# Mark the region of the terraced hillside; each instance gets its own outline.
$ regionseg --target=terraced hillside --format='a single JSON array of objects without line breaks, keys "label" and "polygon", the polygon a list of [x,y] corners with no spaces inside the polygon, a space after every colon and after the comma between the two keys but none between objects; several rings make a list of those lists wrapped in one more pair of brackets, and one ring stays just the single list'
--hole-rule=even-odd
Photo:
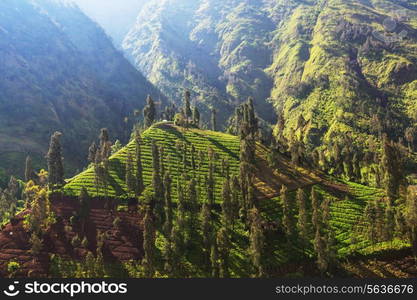
[{"label": "terraced hillside", "polygon": [[[334,182],[335,188],[330,188],[326,182],[321,182],[314,185],[321,199],[330,200],[330,226],[335,236],[335,247],[338,258],[343,261],[346,258],[359,255],[366,257],[370,255],[378,255],[392,251],[399,251],[408,248],[409,244],[402,239],[394,237],[391,241],[372,243],[364,232],[367,227],[374,226],[376,221],[363,218],[364,211],[368,202],[380,200],[386,196],[383,191],[379,189],[348,182],[340,182],[338,187]],[[276,236],[267,242],[274,254],[275,259],[280,258],[281,262],[277,265],[282,265],[290,269],[281,269],[281,266],[277,268],[282,274],[285,270],[288,272],[297,272],[297,268],[293,265],[285,265],[295,261],[304,261],[307,257],[311,258],[314,254],[312,246],[314,240],[311,240],[311,245],[307,247],[296,246],[294,247],[289,247],[285,243],[285,239]],[[282,202],[279,196],[264,202],[263,200],[261,208],[265,219],[272,223],[275,220],[282,220]],[[295,191],[288,196],[295,201]],[[311,216],[312,212],[311,206],[308,206],[308,215]],[[309,188],[304,190],[309,196]]]},{"label": "terraced hillside", "polygon": [[[336,235],[338,257],[342,259],[354,254],[368,255],[383,250],[407,248],[407,244],[400,240],[396,240],[372,246],[365,236],[354,237],[361,227],[371,226],[367,220],[362,220],[362,215],[368,201],[378,200],[384,197],[384,192],[378,189],[347,182],[341,182],[308,169],[293,166],[286,157],[279,157],[277,170],[272,170],[267,163],[268,149],[258,144],[256,163],[257,173],[255,181],[257,198],[265,219],[265,226],[273,228],[268,234],[267,246],[269,253],[273,253],[268,260],[272,273],[276,272],[280,274],[286,270],[291,271],[289,264],[302,262],[313,257],[313,247],[288,246],[285,237],[280,233],[282,214],[282,203],[278,193],[283,183],[290,189],[290,197],[294,199],[296,188],[303,188],[308,195],[312,186],[315,186],[322,200],[331,199],[331,226]],[[221,188],[225,178],[221,170],[221,162],[223,158],[229,161],[231,175],[239,173],[239,137],[216,132],[181,128],[168,123],[161,123],[154,126],[143,133],[143,152],[144,178],[147,186],[151,183],[151,167],[152,163],[151,150],[152,139],[164,148],[164,160],[165,168],[170,170],[174,182],[184,174],[186,181],[192,178],[199,178],[203,180],[208,171],[208,162],[206,156],[202,166],[193,170],[190,163],[182,171],[182,157],[176,147],[179,142],[187,143],[189,150],[193,144],[197,151],[206,152],[210,146],[218,155],[215,175],[216,179],[216,202],[221,203]],[[67,196],[77,195],[83,186],[87,187],[89,192],[92,196],[124,198],[135,197],[128,194],[125,183],[125,163],[128,151],[134,153],[135,145],[132,141],[129,145],[110,158],[109,183],[107,190],[100,186],[98,191],[95,186],[94,169],[89,169],[69,181],[64,190]],[[243,226],[236,226],[235,231],[235,244],[232,251],[233,260],[244,262],[236,265],[233,273],[237,276],[244,275],[249,265],[246,251],[248,244],[248,234]],[[158,245],[162,249],[167,238],[161,233],[158,238]],[[201,197],[199,201],[204,201],[205,197],[204,180],[200,186]],[[189,266],[198,265],[198,260],[189,262]],[[191,162],[190,152],[186,158]],[[175,191],[173,195],[175,200],[176,196]],[[308,213],[311,215],[311,206]],[[207,275],[201,272],[200,276]]]},{"label": "terraced hillside", "polygon": [[[212,148],[217,155],[217,161],[215,173],[216,191],[217,199],[220,200],[220,191],[224,180],[225,174],[222,175],[222,170],[221,165],[222,159],[226,159],[230,167],[230,174],[238,174],[239,166],[239,141],[238,137],[216,132],[206,131],[195,129],[186,129],[174,126],[169,123],[162,123],[154,126],[143,133],[142,158],[144,181],[146,186],[151,184],[152,170],[152,163],[151,148],[152,140],[156,141],[157,145],[164,149],[162,154],[165,168],[169,171],[172,177],[174,192],[176,189],[176,184],[178,179],[183,176],[187,179],[193,177],[199,179],[203,182],[204,178],[208,173],[208,149]],[[125,182],[125,162],[129,152],[134,156],[135,150],[135,142],[133,141],[124,148],[109,159],[109,170],[107,180],[109,183],[106,190],[105,186],[100,186],[98,191],[95,183],[95,177],[94,168],[89,169],[75,177],[70,179],[64,190],[65,194],[70,196],[78,195],[82,187],[85,186],[91,196],[103,196],[123,198],[135,197],[128,194]],[[179,142],[187,146],[187,158],[186,169],[183,170],[182,155],[178,148]],[[195,170],[192,169],[191,154],[191,145],[195,146],[195,159],[197,166]],[[203,159],[201,160],[198,153],[200,151],[204,153]],[[198,165],[202,161],[201,167]]]},{"label": "terraced hillside", "polygon": [[[153,139],[163,150],[163,160],[165,169],[169,171],[173,179],[174,201],[176,197],[175,193],[177,180],[196,178],[203,185],[208,172],[208,152],[212,149],[216,156],[215,179],[216,201],[221,201],[220,193],[226,174],[222,169],[222,160],[228,161],[230,176],[239,174],[239,154],[240,142],[237,136],[211,131],[195,129],[185,129],[169,123],[159,123],[144,132],[142,136],[143,141],[142,150],[142,160],[145,185],[151,185],[152,167],[151,145]],[[134,156],[136,144],[132,141],[124,148],[109,159],[109,170],[107,180],[107,187],[100,185],[98,189],[95,183],[95,175],[94,168],[90,168],[77,176],[69,180],[63,191],[68,196],[78,196],[82,187],[86,187],[90,196],[113,197],[125,199],[134,198],[133,194],[129,195],[125,182],[125,162],[129,152]],[[285,159],[280,159],[280,172],[273,172],[266,163],[268,150],[265,146],[257,145],[257,165],[264,171],[259,173],[256,179],[258,187],[258,193],[261,198],[271,198],[276,195],[282,183],[294,188],[301,185],[308,185],[321,180],[318,176],[305,170],[293,168]],[[184,170],[182,161],[183,156],[177,145],[187,145],[186,167]],[[196,168],[192,169],[192,158],[191,149],[193,145],[195,149],[195,160]],[[202,159],[199,153],[203,153]]]},{"label": "terraced hillside", "polygon": [[[105,233],[105,244],[103,250],[103,255],[107,263],[119,265],[120,262],[140,259],[143,255],[142,246],[142,217],[139,213],[130,211],[113,211],[102,208],[101,203],[97,201],[92,201],[90,212],[83,228],[80,223],[75,224],[70,221],[75,212],[79,210],[79,203],[70,199],[64,199],[55,195],[51,197],[53,211],[56,217],[56,223],[42,236],[43,246],[39,254],[35,256],[31,251],[30,234],[24,226],[25,218],[30,211],[25,211],[13,218],[11,223],[5,225],[0,232],[0,278],[8,275],[7,267],[10,262],[16,262],[20,266],[15,276],[32,277],[41,277],[49,275],[54,276],[54,269],[70,270],[72,266],[58,266],[67,261],[81,261],[85,258],[88,251],[95,253],[97,246],[97,232]],[[80,245],[76,247],[72,246],[72,241],[75,236],[86,238],[88,242],[87,246]],[[122,225],[118,227],[113,226],[114,218],[120,218]],[[56,261],[51,260],[53,254],[60,259]],[[80,274],[76,276],[88,276]]]},{"label": "terraced hillside", "polygon": [[[142,212],[126,208],[122,201],[116,212],[113,208],[107,208],[103,199],[126,200],[135,196],[128,193],[125,183],[125,165],[128,152],[134,152],[136,145],[132,142],[110,158],[107,185],[96,187],[94,168],[90,168],[68,181],[63,189],[64,195],[50,199],[58,221],[44,238],[49,246],[43,248],[42,257],[37,260],[43,264],[34,266],[27,242],[22,253],[13,250],[26,234],[20,225],[6,226],[2,233],[3,241],[0,240],[0,263],[6,265],[9,258],[21,261],[25,273],[32,266],[40,273],[48,269],[47,254],[57,254],[63,259],[58,262],[66,264],[65,273],[53,274],[57,276],[82,276],[83,254],[87,249],[72,249],[70,243],[75,234],[88,237],[90,250],[94,252],[96,245],[96,235],[98,231],[107,233],[105,243],[107,251],[104,257],[108,265],[106,270],[108,276],[119,276],[133,277],[142,276],[137,265],[143,253],[141,241],[142,227]],[[292,165],[289,159],[282,155],[277,158],[276,169],[272,169],[267,163],[268,149],[258,143],[256,152],[255,179],[256,196],[263,219],[263,225],[266,237],[265,247],[267,272],[270,276],[282,277],[290,274],[319,275],[314,263],[313,236],[308,244],[289,243],[283,231],[282,219],[283,205],[279,192],[283,183],[289,188],[289,198],[295,201],[296,190],[301,187],[309,197],[313,185],[319,195],[320,201],[330,200],[330,225],[336,239],[335,247],[339,260],[343,262],[348,257],[350,263],[356,255],[361,259],[398,252],[408,248],[409,244],[396,237],[390,241],[372,244],[360,229],[375,225],[372,220],[364,220],[362,216],[368,202],[385,198],[384,192],[378,189],[348,182],[339,181],[312,170]],[[221,190],[225,177],[221,164],[223,159],[229,162],[231,175],[239,173],[239,138],[231,135],[215,132],[177,127],[170,123],[158,123],[142,133],[142,157],[145,185],[150,186],[152,169],[151,145],[153,140],[164,149],[162,159],[165,169],[170,171],[174,183],[179,179],[184,186],[192,178],[200,179],[199,202],[206,200],[205,177],[208,173],[208,147],[217,155],[215,178],[216,202],[222,203]],[[251,273],[251,262],[248,254],[249,234],[244,222],[238,220],[231,234],[230,269],[231,277],[248,277]],[[201,253],[203,233],[198,229],[198,237],[193,243],[193,247],[182,257],[183,277],[203,277],[211,276],[203,266],[204,262]],[[77,210],[77,197],[82,187],[86,187],[93,198],[92,206],[85,231],[73,226],[71,231],[65,233],[62,228],[67,227],[71,224],[71,218]],[[157,231],[157,272],[164,277],[164,248],[167,242],[167,236],[163,231]],[[340,275],[363,276],[354,269],[357,264],[341,264]],[[217,207],[214,213],[216,230],[221,227],[221,210]],[[183,167],[183,157],[178,147],[187,143],[186,168]],[[112,225],[117,217],[121,218],[124,225],[119,229]],[[20,241],[15,241],[9,231],[19,231]],[[192,168],[191,146],[195,148],[195,169]],[[311,220],[312,211],[310,201],[307,202],[308,219]],[[206,154],[201,161],[198,152]],[[176,201],[175,184],[172,198]],[[63,237],[54,241],[57,235]]]}]

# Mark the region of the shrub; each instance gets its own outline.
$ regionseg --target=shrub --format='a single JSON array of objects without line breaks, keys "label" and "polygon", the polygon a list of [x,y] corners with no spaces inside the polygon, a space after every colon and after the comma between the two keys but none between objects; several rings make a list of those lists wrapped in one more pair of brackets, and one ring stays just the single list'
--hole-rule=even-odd
[{"label": "shrub", "polygon": [[186,121],[184,117],[181,113],[177,113],[174,118],[174,123],[176,126],[180,126],[183,127],[185,125]]},{"label": "shrub", "polygon": [[81,245],[81,241],[78,235],[75,235],[72,240],[71,243],[71,245],[75,248],[80,247]]},{"label": "shrub", "polygon": [[87,237],[84,237],[81,243],[81,247],[87,249],[88,247],[88,241]]},{"label": "shrub", "polygon": [[70,217],[70,221],[69,219],[71,225],[74,226],[78,223],[78,219],[77,216],[74,215]]},{"label": "shrub", "polygon": [[121,219],[118,217],[116,217],[113,222],[113,225],[115,229],[120,230],[121,224]]},{"label": "shrub", "polygon": [[8,272],[10,277],[13,277],[20,268],[21,267],[19,263],[15,261],[10,261],[7,265],[7,272]]}]

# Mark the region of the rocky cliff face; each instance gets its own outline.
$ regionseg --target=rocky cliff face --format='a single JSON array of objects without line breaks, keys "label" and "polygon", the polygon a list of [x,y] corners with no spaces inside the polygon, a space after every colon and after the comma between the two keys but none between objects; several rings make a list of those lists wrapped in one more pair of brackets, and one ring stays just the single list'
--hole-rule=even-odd
[{"label": "rocky cliff face", "polygon": [[[331,139],[340,132],[350,132],[363,139],[375,134],[375,120],[392,136],[402,136],[405,128],[414,124],[416,120],[417,54],[417,7],[414,1],[400,0],[249,0],[245,1],[195,0],[182,1],[172,0],[168,1],[153,1],[144,8],[138,17],[137,22],[125,39],[123,47],[137,67],[156,85],[165,93],[177,101],[182,97],[181,88],[191,88],[199,105],[219,107],[224,122],[237,103],[253,96],[261,117],[273,123],[276,112],[285,119],[287,136],[294,134],[301,115],[304,119],[305,140],[314,146]],[[276,107],[274,112],[269,103]]]},{"label": "rocky cliff face", "polygon": [[43,158],[49,143],[49,136],[56,130],[62,131],[66,166],[73,170],[84,165],[88,146],[97,135],[101,127],[108,127],[113,137],[126,138],[128,129],[123,121],[126,116],[130,116],[135,108],[140,110],[148,93],[157,98],[161,95],[115,48],[102,29],[85,15],[72,2],[45,0],[40,1],[18,0],[5,0],[0,3],[0,168],[10,173],[24,166],[24,156],[29,153],[39,161]]}]

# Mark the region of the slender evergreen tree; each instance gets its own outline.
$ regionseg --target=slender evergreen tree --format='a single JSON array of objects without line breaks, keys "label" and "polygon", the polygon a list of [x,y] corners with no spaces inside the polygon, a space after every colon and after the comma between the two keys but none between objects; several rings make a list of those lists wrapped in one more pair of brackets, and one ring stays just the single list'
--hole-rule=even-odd
[{"label": "slender evergreen tree", "polygon": [[[376,219],[376,211],[375,202],[373,201],[369,201],[366,206],[364,210],[363,217],[364,220],[371,220],[374,222]],[[365,233],[367,237],[372,244],[373,246],[377,241],[378,236],[377,227],[375,226],[369,226],[365,227]]]},{"label": "slender evergreen tree", "polygon": [[184,189],[182,183],[183,177],[180,181],[180,179],[178,176],[177,183],[177,190],[178,208],[178,212],[177,219],[178,229],[181,234],[181,236],[183,239],[182,245],[183,244],[185,243],[184,238],[187,229],[187,209],[186,211],[187,202],[184,195]]},{"label": "slender evergreen tree", "polygon": [[144,186],[143,173],[142,159],[141,148],[142,140],[139,132],[137,131],[136,130],[135,137],[135,153],[136,173],[136,195],[139,196],[142,194],[145,188]]},{"label": "slender evergreen tree", "polygon": [[36,173],[34,171],[32,163],[32,160],[30,156],[27,156],[26,160],[25,169],[25,178],[26,182],[29,182],[30,180],[35,181],[37,176],[36,177]]},{"label": "slender evergreen tree", "polygon": [[222,227],[217,234],[217,241],[219,257],[219,266],[220,272],[219,274],[221,278],[228,278],[230,277],[229,268],[229,256],[231,244],[230,245],[229,231],[224,227]]},{"label": "slender evergreen tree", "polygon": [[248,177],[248,182],[247,184],[248,188],[247,193],[247,199],[248,201],[247,205],[247,209],[250,209],[257,206],[257,203],[255,194],[255,190],[252,179],[249,179]]},{"label": "slender evergreen tree", "polygon": [[318,258],[318,267],[322,272],[327,270],[331,271],[335,268],[337,261],[336,257],[337,251],[335,247],[336,241],[334,234],[334,231],[330,224],[331,215],[330,214],[331,208],[330,210],[331,203],[329,199],[326,199],[321,206],[322,213],[321,228],[319,226],[319,232],[324,249],[321,249],[319,244],[317,250],[324,252],[322,253],[317,252]]},{"label": "slender evergreen tree", "polygon": [[210,256],[211,264],[212,277],[214,278],[218,278],[220,275],[219,256],[217,244],[217,240],[215,237],[211,246],[211,252]]},{"label": "slender evergreen tree", "polygon": [[101,158],[103,162],[107,161],[111,154],[111,144],[109,136],[109,133],[107,128],[102,128],[100,134],[99,138],[100,140],[100,146]]},{"label": "slender evergreen tree", "polygon": [[214,192],[215,186],[214,168],[214,164],[212,160],[210,158],[209,165],[209,173],[207,179],[206,188],[207,186],[207,193],[208,203],[210,206],[211,209],[214,205],[215,201],[215,190]]},{"label": "slender evergreen tree", "polygon": [[233,220],[237,220],[239,217],[239,213],[241,206],[242,208],[240,185],[239,180],[237,176],[233,176],[231,182],[231,190],[232,204],[233,216]]},{"label": "slender evergreen tree", "polygon": [[222,192],[222,221],[223,225],[226,229],[230,230],[233,224],[234,224],[233,211],[233,205],[231,197],[230,183],[229,180],[226,180],[223,185]]},{"label": "slender evergreen tree", "polygon": [[143,233],[143,243],[144,255],[143,264],[145,272],[146,277],[151,278],[154,276],[155,270],[155,237],[156,239],[154,220],[151,209],[147,209],[144,220]]},{"label": "slender evergreen tree", "polygon": [[173,223],[173,208],[171,190],[172,181],[171,177],[169,173],[166,173],[164,177],[164,181],[165,199],[165,223],[164,228],[165,232],[169,235],[172,231]]},{"label": "slender evergreen tree", "polygon": [[197,230],[199,227],[198,219],[199,209],[198,201],[197,184],[195,179],[194,178],[189,182],[187,191],[188,197],[188,206],[189,214],[188,218],[189,222],[187,231],[190,233],[190,241],[194,241],[196,238],[197,234]]},{"label": "slender evergreen tree", "polygon": [[97,146],[95,142],[93,142],[89,148],[88,160],[90,163],[94,163],[96,158],[96,154],[98,150]]},{"label": "slender evergreen tree", "polygon": [[253,208],[249,211],[250,219],[250,233],[249,238],[250,244],[249,251],[251,258],[252,263],[254,270],[254,277],[262,277],[264,274],[263,260],[264,250],[265,237],[263,231],[261,221],[261,217],[257,208]]},{"label": "slender evergreen tree", "polygon": [[81,222],[81,232],[84,232],[85,226],[90,210],[90,197],[86,188],[84,187],[82,187],[79,197],[80,208],[79,215]]},{"label": "slender evergreen tree", "polygon": [[217,114],[216,110],[213,108],[211,110],[211,129],[214,131],[218,130],[217,129],[217,118],[216,114]]},{"label": "slender evergreen tree", "polygon": [[165,107],[165,110],[163,114],[164,114],[164,118],[168,121],[174,121],[174,118],[177,111],[175,104],[171,104],[171,105]]},{"label": "slender evergreen tree", "polygon": [[384,234],[384,238],[386,241],[390,241],[394,238],[395,228],[395,212],[391,204],[389,203],[388,203],[385,208],[384,217],[384,230],[385,228]]},{"label": "slender evergreen tree", "polygon": [[207,264],[209,263],[210,259],[210,254],[212,243],[213,228],[212,221],[212,216],[211,218],[212,213],[208,204],[209,203],[204,203],[201,210],[201,226],[203,241],[203,254],[205,258]]},{"label": "slender evergreen tree", "polygon": [[282,186],[280,194],[280,195],[283,207],[283,224],[288,239],[290,240],[294,238],[296,230],[296,223],[294,215],[293,201],[289,198],[287,186],[283,185]]},{"label": "slender evergreen tree", "polygon": [[191,95],[189,90],[188,89],[185,93],[184,98],[184,111],[187,122],[187,125],[192,116],[191,105],[191,100],[190,102]]},{"label": "slender evergreen tree", "polygon": [[416,131],[414,127],[408,127],[405,131],[405,138],[408,143],[408,148],[410,152],[414,151],[414,147],[416,136]]},{"label": "slender evergreen tree", "polygon": [[32,234],[29,241],[30,241],[31,247],[30,251],[33,256],[33,260],[36,261],[42,250],[43,246],[43,242],[38,236],[36,233],[32,233]]},{"label": "slender evergreen tree", "polygon": [[258,120],[256,116],[255,111],[253,100],[253,99],[251,96],[248,100],[248,106],[247,118],[250,128],[250,133],[252,134],[253,138],[255,138],[258,132]]},{"label": "slender evergreen tree", "polygon": [[176,227],[178,226],[173,226],[172,231],[170,236],[171,254],[170,258],[171,260],[169,263],[171,267],[171,277],[179,277],[181,273],[181,258],[183,255],[183,239],[181,231]]},{"label": "slender evergreen tree", "polygon": [[160,174],[161,178],[164,178],[165,173],[165,171],[166,173],[164,160],[165,156],[165,148],[162,146],[159,147],[159,151],[160,163],[159,162],[160,170]]},{"label": "slender evergreen tree", "polygon": [[48,180],[50,185],[63,184],[64,182],[64,174],[63,161],[61,144],[60,139],[62,135],[60,132],[55,132],[51,138],[49,149],[47,156],[48,172]]},{"label": "slender evergreen tree", "polygon": [[320,228],[320,218],[321,220],[320,208],[319,197],[317,192],[314,186],[313,186],[311,190],[311,200],[313,213],[312,214],[312,222],[314,230],[315,231],[319,230]]},{"label": "slender evergreen tree", "polygon": [[194,126],[199,127],[200,125],[200,113],[197,107],[198,106],[194,106],[193,108],[193,112],[192,117]]},{"label": "slender evergreen tree", "polygon": [[307,200],[306,194],[300,187],[297,191],[298,216],[297,227],[298,228],[299,236],[302,240],[304,245],[308,242],[309,238],[309,233],[307,208],[306,204]]},{"label": "slender evergreen tree", "polygon": [[147,103],[143,110],[144,120],[144,124],[147,128],[151,126],[154,122],[156,118],[156,109],[155,104],[153,100],[149,94],[145,102]]},{"label": "slender evergreen tree", "polygon": [[400,184],[403,177],[402,166],[402,161],[398,150],[396,145],[385,137],[383,144],[383,155],[381,161],[381,165],[383,172],[385,188],[391,204],[396,200],[399,194]]},{"label": "slender evergreen tree", "polygon": [[316,253],[317,259],[317,266],[322,275],[327,271],[328,267],[328,263],[326,257],[326,247],[321,233],[320,230],[316,230],[316,232],[314,240],[314,248]]},{"label": "slender evergreen tree", "polygon": [[152,175],[152,184],[154,192],[154,198],[153,196],[154,204],[153,202],[154,213],[156,217],[157,222],[162,226],[163,218],[164,191],[163,184],[160,172],[160,162],[159,149],[155,141],[153,139],[152,144],[152,164],[153,168]]},{"label": "slender evergreen tree", "polygon": [[358,152],[356,151],[353,155],[352,161],[353,167],[353,173],[355,178],[357,182],[361,182],[362,178],[361,167],[361,160],[359,156],[360,156]]},{"label": "slender evergreen tree", "polygon": [[407,193],[407,197],[405,213],[405,218],[409,233],[410,241],[411,243],[414,256],[417,261],[417,188],[414,186],[410,186],[408,189]]},{"label": "slender evergreen tree", "polygon": [[130,152],[128,152],[127,155],[126,163],[125,178],[125,183],[129,192],[130,193],[134,193],[136,190],[135,178],[133,172],[134,174],[133,161],[132,156]]},{"label": "slender evergreen tree", "polygon": [[192,145],[191,150],[191,164],[192,170],[195,170],[196,168],[196,159],[195,161],[196,150],[194,145]]},{"label": "slender evergreen tree", "polygon": [[96,157],[94,162],[94,166],[95,184],[97,196],[99,195],[99,192],[101,184],[104,181],[105,173],[101,164],[101,154],[98,150],[96,153]]}]

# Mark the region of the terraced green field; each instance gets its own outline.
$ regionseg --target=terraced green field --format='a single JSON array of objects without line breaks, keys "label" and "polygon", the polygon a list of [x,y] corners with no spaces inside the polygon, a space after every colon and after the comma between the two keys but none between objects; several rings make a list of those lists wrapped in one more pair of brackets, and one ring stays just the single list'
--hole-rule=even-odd
[{"label": "terraced green field", "polygon": [[[230,174],[239,174],[239,137],[217,132],[180,128],[168,123],[158,123],[143,133],[142,158],[145,185],[151,185],[152,169],[151,144],[153,140],[164,149],[163,159],[165,168],[169,171],[173,179],[173,197],[176,201],[176,183],[179,178],[184,186],[192,177],[200,181],[200,201],[204,201],[206,194],[204,180],[208,173],[208,149],[212,148],[217,155],[216,163],[215,178],[216,202],[221,203],[221,189],[225,179],[221,165],[222,159],[226,159],[230,166]],[[385,197],[382,190],[353,183],[337,181],[336,179],[326,179],[327,184],[321,183],[319,177],[317,183],[309,184],[292,183],[292,189],[289,196],[295,200],[295,186],[301,186],[309,196],[312,185],[316,187],[321,199],[331,199],[331,217],[330,224],[336,236],[338,257],[342,259],[355,253],[364,254],[372,254],[382,250],[397,249],[408,247],[407,243],[397,240],[377,244],[372,246],[365,236],[360,236],[354,232],[359,226],[372,226],[372,220],[360,221],[367,202]],[[95,183],[94,169],[90,168],[72,179],[64,188],[65,195],[77,196],[84,185],[92,196],[104,196],[122,199],[131,198],[135,196],[128,193],[125,183],[125,163],[128,152],[135,154],[135,143],[131,142],[124,148],[110,158],[107,190],[101,185],[97,191]],[[265,248],[267,264],[271,270],[280,270],[283,266],[284,274],[288,264],[303,263],[314,258],[314,252],[312,242],[308,246],[297,242],[290,244],[280,230],[267,231]],[[230,255],[231,264],[230,270],[233,277],[244,277],[250,274],[251,265],[248,253],[249,238],[247,229],[242,222],[237,222],[232,234],[232,245]],[[271,199],[263,198],[258,200],[261,212],[266,222],[280,227],[282,220],[282,204],[279,196]],[[202,240],[195,240],[196,248],[183,258],[183,263],[189,274],[199,277],[211,276],[204,269],[200,249]],[[157,233],[157,246],[161,264],[158,269],[163,275],[163,263],[162,252],[167,239],[161,231]],[[188,144],[187,163],[184,170],[182,152],[176,148],[179,142]],[[197,167],[193,169],[191,165],[191,144],[196,148],[195,157]],[[215,227],[220,228],[220,211],[216,211]],[[198,150],[205,154],[200,168]],[[311,218],[311,205],[307,203],[308,208]]]},{"label": "terraced green field", "polygon": [[[163,160],[165,168],[169,171],[172,177],[173,197],[176,201],[176,187],[177,179],[184,175],[186,180],[193,178],[201,182],[203,188],[205,178],[208,173],[208,149],[212,148],[216,155],[215,179],[216,201],[220,201],[220,194],[225,177],[222,173],[222,159],[226,159],[230,167],[230,175],[238,174],[239,170],[239,149],[240,145],[238,137],[218,132],[206,131],[195,129],[185,129],[166,123],[161,123],[155,125],[147,130],[142,135],[143,142],[142,149],[142,158],[144,182],[146,186],[151,184],[152,176],[152,159],[151,148],[152,140],[156,141],[157,145],[164,148]],[[90,168],[77,176],[69,180],[68,184],[64,187],[64,193],[69,196],[78,196],[82,187],[86,187],[91,196],[105,196],[123,199],[134,197],[134,194],[129,195],[125,182],[125,162],[129,151],[134,158],[135,148],[135,142],[133,141],[109,159],[109,170],[107,178],[107,188],[103,185],[96,188],[94,168]],[[183,169],[182,157],[182,153],[177,150],[177,142],[187,143],[188,148],[186,169]],[[196,148],[195,159],[197,166],[195,170],[191,165],[191,144]],[[197,151],[201,151],[205,154],[201,167],[198,167],[200,159]],[[201,188],[201,193],[205,194],[205,189]]]},{"label": "terraced green field", "polygon": [[361,219],[365,207],[369,201],[377,200],[386,196],[383,190],[365,186],[359,184],[347,182],[350,190],[350,197],[343,200],[334,202],[331,208],[331,224],[336,233],[337,243],[340,257],[346,256],[354,252],[364,255],[372,254],[390,249],[394,250],[402,249],[410,246],[408,242],[394,237],[393,241],[380,242],[373,245],[366,236],[356,233],[356,239],[352,238],[355,232],[359,231],[365,227],[374,226],[374,220]]},{"label": "terraced green field", "polygon": [[[403,249],[410,246],[408,242],[394,237],[393,241],[380,242],[373,245],[365,235],[358,234],[358,230],[366,226],[375,226],[372,220],[363,220],[362,216],[368,201],[378,200],[385,196],[384,192],[379,189],[349,182],[344,182],[348,187],[349,192],[344,196],[332,194],[323,185],[319,184],[314,185],[320,197],[321,201],[325,199],[331,199],[330,212],[331,217],[330,221],[330,225],[335,234],[337,255],[341,260],[353,254],[372,255],[383,251]],[[306,247],[300,244],[288,245],[284,237],[272,236],[267,241],[267,245],[269,249],[273,254],[271,257],[271,263],[279,265],[296,261],[300,261],[314,257],[313,241]],[[279,197],[261,202],[261,209],[263,216],[267,221],[272,222],[278,220],[282,220],[282,203]],[[296,192],[292,191],[288,196],[295,201]],[[310,203],[307,204],[310,221],[312,212]],[[304,190],[309,197],[311,186]]]}]

